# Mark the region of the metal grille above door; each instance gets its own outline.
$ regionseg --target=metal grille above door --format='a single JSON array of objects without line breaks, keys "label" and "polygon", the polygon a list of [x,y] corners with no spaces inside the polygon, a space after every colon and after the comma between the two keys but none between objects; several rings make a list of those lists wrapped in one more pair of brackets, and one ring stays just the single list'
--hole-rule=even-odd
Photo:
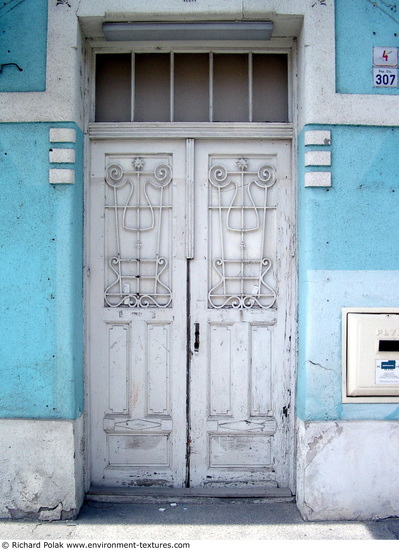
[{"label": "metal grille above door", "polygon": [[286,54],[249,52],[245,53],[181,53],[173,52],[167,53],[96,54],[96,108],[95,121],[102,122],[288,122],[288,63]]}]

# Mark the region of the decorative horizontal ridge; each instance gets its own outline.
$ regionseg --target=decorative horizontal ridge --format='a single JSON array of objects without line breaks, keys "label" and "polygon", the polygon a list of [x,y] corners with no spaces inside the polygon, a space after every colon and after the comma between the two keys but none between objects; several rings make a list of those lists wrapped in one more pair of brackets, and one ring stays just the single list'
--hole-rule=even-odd
[{"label": "decorative horizontal ridge", "polygon": [[94,139],[144,138],[142,137],[155,138],[261,138],[288,139],[293,138],[293,125],[289,123],[181,123],[172,122],[168,123],[156,122],[146,123],[123,122],[119,123],[93,123],[89,124],[89,136]]}]

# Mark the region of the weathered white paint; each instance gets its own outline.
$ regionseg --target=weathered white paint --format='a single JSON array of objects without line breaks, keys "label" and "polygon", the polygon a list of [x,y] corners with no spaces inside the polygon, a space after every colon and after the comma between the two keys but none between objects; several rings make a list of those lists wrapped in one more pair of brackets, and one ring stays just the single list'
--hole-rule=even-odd
[{"label": "weathered white paint", "polygon": [[[216,19],[267,19],[274,22],[274,37],[298,36],[298,74],[299,94],[298,101],[299,109],[298,124],[300,129],[305,123],[335,123],[346,124],[351,123],[392,125],[397,123],[399,116],[395,111],[396,99],[391,96],[365,96],[335,93],[335,71],[334,6],[333,0],[320,1],[308,0],[290,0],[283,3],[275,0],[235,0],[227,4],[219,0],[205,4],[197,2],[183,3],[178,0],[170,0],[163,2],[161,7],[156,0],[140,0],[134,4],[134,10],[122,0],[118,1],[110,12],[105,0],[98,2],[91,0],[80,3],[78,12],[84,33],[94,38],[98,45],[102,39],[101,23],[106,20],[159,20]],[[267,43],[266,47],[272,47],[277,38]]]},{"label": "weathered white paint", "polygon": [[61,169],[49,168],[49,184],[75,184],[75,169]]},{"label": "weathered white paint", "polygon": [[[291,143],[286,141],[231,141],[211,141],[196,142],[196,245],[195,256],[190,266],[191,290],[191,308],[190,427],[191,450],[190,471],[192,485],[231,483],[275,484],[293,489],[292,467],[293,461],[293,422],[291,411],[293,357],[290,346],[294,317],[294,267],[291,254],[294,244],[294,236],[290,228],[294,216],[293,192],[291,176]],[[265,251],[272,260],[272,283],[279,294],[273,309],[212,309],[206,301],[214,270],[211,252],[218,247],[218,232],[223,230],[223,216],[208,213],[209,190],[208,175],[211,165],[228,166],[228,158],[235,163],[237,159],[248,159],[253,170],[263,164],[274,165],[278,181],[269,189],[271,205],[276,205],[276,211],[268,210]],[[224,244],[220,255],[239,257],[239,234],[224,228]],[[245,257],[257,257],[259,245],[255,235],[251,245],[250,231],[245,240]],[[200,331],[198,352],[193,348],[196,322]],[[254,223],[254,216],[247,210],[244,222],[250,228]],[[222,194],[229,195],[224,187]],[[227,266],[231,277],[232,268]]]},{"label": "weathered white paint", "polygon": [[297,428],[298,432],[297,443],[297,504],[304,519],[313,520],[363,520],[397,516],[399,507],[399,495],[396,482],[399,465],[399,423],[394,421],[350,421],[328,422],[304,422],[298,419]]},{"label": "weathered white paint", "polygon": [[[131,140],[93,141],[90,195],[90,232],[91,236],[89,289],[90,297],[90,385],[91,461],[92,481],[97,484],[112,486],[147,483],[183,486],[186,482],[186,349],[186,315],[191,311],[190,419],[190,486],[197,487],[213,483],[248,483],[294,488],[293,457],[292,373],[294,357],[291,346],[295,315],[291,314],[295,307],[293,251],[294,235],[290,229],[294,213],[291,173],[291,145],[289,141],[213,140],[162,141],[155,139],[147,143]],[[173,300],[171,308],[148,308],[104,307],[104,290],[108,263],[115,238],[114,223],[105,222],[108,229],[104,234],[104,166],[119,164],[127,170],[136,156],[146,160],[151,153],[162,160],[166,152],[173,155],[173,226],[165,227],[164,243],[168,234],[174,238],[169,260],[173,276]],[[209,271],[213,269],[208,244],[213,235],[206,230],[210,221],[208,171],[211,156],[217,165],[225,159],[237,173],[236,160],[249,158],[255,172],[266,164],[273,164],[277,173],[277,181],[269,191],[270,197],[265,252],[272,260],[273,283],[278,291],[277,308],[261,310],[208,309]],[[186,301],[186,234],[194,231],[195,253],[190,265],[191,281],[189,306]],[[225,238],[226,250],[238,234],[227,231]],[[195,323],[199,323],[199,350],[194,349]],[[185,221],[185,209],[189,207],[194,214]],[[249,247],[245,254],[258,256],[259,252]],[[247,211],[248,223],[253,225],[254,215]],[[132,249],[128,234],[125,251]],[[116,184],[123,190],[122,179]],[[134,222],[126,218],[125,226]]]},{"label": "weathered white paint", "polygon": [[55,520],[72,518],[76,516],[83,501],[85,489],[83,482],[83,417],[76,420],[50,420],[0,419],[0,426],[2,444],[0,448],[0,518],[14,518],[29,517],[41,520]]},{"label": "weathered white paint", "polygon": [[331,151],[306,151],[305,154],[305,166],[331,166]]},{"label": "weathered white paint", "polygon": [[[90,343],[90,391],[89,395],[91,443],[90,448],[91,482],[107,486],[147,483],[183,487],[185,478],[186,422],[186,248],[184,224],[185,216],[185,141],[155,140],[151,142],[121,140],[93,142],[92,149],[90,196],[90,246],[89,255],[90,275],[88,288],[90,303],[90,310],[88,323]],[[168,277],[160,279],[172,290],[172,301],[169,307],[104,307],[104,291],[116,278],[109,266],[110,258],[116,254],[118,237],[121,244],[121,257],[142,259],[155,258],[155,250],[159,248],[159,258],[166,257],[167,263],[143,265],[139,272],[148,275],[166,267]],[[138,177],[132,166],[134,159],[143,164],[143,171],[155,169],[160,163],[169,164],[173,174],[173,180],[162,190],[160,184],[152,186],[145,183],[154,180],[154,175],[148,172],[141,176],[141,189],[139,193]],[[120,165],[126,175],[117,180],[106,179],[112,184],[105,184],[105,167]],[[133,298],[138,283],[142,289],[144,284],[131,278],[122,283],[122,291],[126,292],[123,285],[130,285],[129,290]],[[160,193],[164,193],[166,205],[173,206],[162,211],[162,222],[159,226],[160,215],[157,206]],[[108,204],[121,204],[118,211],[119,224],[115,224],[115,212],[112,208],[104,209],[104,197]],[[153,218],[154,230],[130,231],[125,227],[150,227]],[[138,214],[134,208],[140,194],[142,208]],[[125,272],[134,272],[136,263],[132,261],[131,271],[127,267]],[[123,204],[128,204],[128,212],[124,218]],[[126,180],[134,181],[129,198],[129,184]],[[152,210],[147,207],[151,200],[154,206]],[[111,291],[118,292],[118,287],[111,287]]]},{"label": "weathered white paint", "polygon": [[331,172],[305,172],[305,187],[331,187],[332,181]]},{"label": "weathered white paint", "polygon": [[326,130],[307,130],[304,134],[304,141],[305,145],[331,145],[331,132]]},{"label": "weathered white paint", "polygon": [[89,134],[92,139],[100,140],[105,139],[109,140],[126,138],[147,139],[159,138],[162,133],[162,138],[179,138],[183,139],[188,138],[210,138],[237,139],[238,135],[242,139],[291,139],[294,135],[294,129],[292,124],[288,123],[228,123],[220,122],[216,124],[195,122],[187,123],[176,122],[172,123],[148,122],[143,123],[93,123],[89,124]]}]

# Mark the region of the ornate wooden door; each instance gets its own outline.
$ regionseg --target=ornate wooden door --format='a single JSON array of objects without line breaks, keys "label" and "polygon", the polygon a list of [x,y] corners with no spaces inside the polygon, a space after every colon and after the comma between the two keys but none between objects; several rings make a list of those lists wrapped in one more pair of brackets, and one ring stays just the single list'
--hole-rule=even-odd
[{"label": "ornate wooden door", "polygon": [[203,141],[196,144],[196,232],[195,259],[190,263],[192,356],[190,391],[190,477],[192,485],[269,485],[288,487],[291,475],[293,439],[289,414],[291,403],[291,328],[294,312],[292,307],[293,263],[293,237],[290,219],[293,201],[290,161],[290,141]]},{"label": "ornate wooden door", "polygon": [[101,485],[157,484],[183,486],[185,482],[186,422],[186,268],[184,234],[185,210],[184,191],[185,183],[184,142],[153,142],[116,141],[92,143],[92,172],[90,194],[90,289],[89,304],[91,412],[91,458],[92,482]]},{"label": "ornate wooden door", "polygon": [[89,350],[91,459],[92,483],[99,485],[165,485],[169,486],[246,485],[289,486],[292,475],[293,434],[291,408],[291,338],[295,314],[291,298],[294,280],[291,218],[295,203],[291,179],[289,141],[251,140],[142,140],[92,141],[90,208]]}]

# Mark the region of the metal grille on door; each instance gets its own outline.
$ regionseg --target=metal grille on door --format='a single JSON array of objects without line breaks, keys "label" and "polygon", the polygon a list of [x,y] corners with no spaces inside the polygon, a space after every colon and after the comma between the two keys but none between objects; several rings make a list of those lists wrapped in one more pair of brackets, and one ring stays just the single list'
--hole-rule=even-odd
[{"label": "metal grille on door", "polygon": [[268,203],[268,193],[276,181],[275,168],[270,164],[271,159],[244,157],[220,158],[210,155],[209,180],[210,221],[209,228],[211,248],[210,255],[211,268],[209,277],[211,287],[208,294],[209,303],[212,308],[270,308],[275,304],[276,294],[271,285],[266,282],[272,267],[272,259],[265,255],[268,244],[266,235],[271,242],[274,236],[267,233],[270,211],[277,207]]},{"label": "metal grille on door", "polygon": [[112,307],[126,306],[131,307],[169,307],[172,300],[169,263],[170,249],[171,198],[172,165],[170,156],[163,158],[146,156],[118,159],[118,164],[111,158],[105,174],[106,188],[106,202],[105,207],[107,219],[106,225],[115,225],[115,230],[106,233],[113,236],[108,243],[106,254],[108,265],[106,280],[107,284],[104,295],[106,305]]}]

